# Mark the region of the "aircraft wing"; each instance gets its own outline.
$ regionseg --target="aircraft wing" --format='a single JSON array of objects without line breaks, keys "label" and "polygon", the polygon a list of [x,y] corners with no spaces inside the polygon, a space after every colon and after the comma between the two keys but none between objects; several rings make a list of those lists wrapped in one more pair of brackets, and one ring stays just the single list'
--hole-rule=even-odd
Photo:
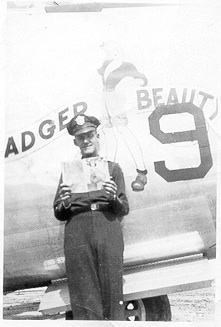
[{"label": "aircraft wing", "polygon": [[27,10],[44,9],[48,13],[54,13],[77,12],[99,12],[104,9],[125,8],[153,7],[160,6],[169,6],[180,5],[180,1],[169,1],[169,2],[160,0],[162,1],[156,1],[152,2],[146,1],[127,1],[123,2],[113,1],[110,2],[106,1],[99,2],[99,1],[94,2],[94,1],[51,1],[44,1],[36,3],[35,1],[7,1],[7,9],[16,10],[22,11]]},{"label": "aircraft wing", "polygon": [[130,2],[129,3],[121,2],[117,3],[113,2],[99,2],[101,3],[96,2],[76,3],[68,2],[70,3],[62,4],[54,3],[50,6],[46,6],[45,9],[47,13],[69,12],[99,12],[103,10],[104,9],[123,8],[136,7],[143,7],[160,6],[165,5],[163,6],[173,5],[175,4],[167,3],[148,3],[142,2],[144,3]]}]

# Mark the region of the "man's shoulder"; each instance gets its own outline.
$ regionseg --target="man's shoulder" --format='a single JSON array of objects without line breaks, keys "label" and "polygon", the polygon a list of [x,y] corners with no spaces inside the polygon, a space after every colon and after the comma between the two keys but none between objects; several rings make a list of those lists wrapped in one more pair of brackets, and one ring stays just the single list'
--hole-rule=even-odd
[{"label": "man's shoulder", "polygon": [[109,171],[111,172],[115,170],[121,169],[119,163],[111,161],[107,161],[108,163]]},{"label": "man's shoulder", "polygon": [[108,159],[107,163],[108,161],[108,165],[113,166],[118,166],[120,165],[116,162],[110,161]]}]

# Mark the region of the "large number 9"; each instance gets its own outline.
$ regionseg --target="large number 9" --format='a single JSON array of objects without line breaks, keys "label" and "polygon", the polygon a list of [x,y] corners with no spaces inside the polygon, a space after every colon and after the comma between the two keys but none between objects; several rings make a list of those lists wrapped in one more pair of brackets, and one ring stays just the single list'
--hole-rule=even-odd
[{"label": "large number 9", "polygon": [[[168,182],[171,182],[183,180],[187,180],[203,178],[205,176],[212,166],[212,159],[208,137],[204,115],[203,111],[191,103],[183,103],[179,104],[169,105],[164,106],[164,105],[157,107],[149,117],[150,130],[150,134],[152,135],[162,143],[165,144],[177,142],[182,142],[198,140],[198,144],[201,162],[199,166],[190,168],[171,170],[168,169],[165,164],[165,161],[154,162],[156,172]],[[180,113],[187,113],[193,115],[196,129],[194,130],[180,132],[168,133],[164,133],[160,128],[160,118],[164,115],[168,115]]]}]

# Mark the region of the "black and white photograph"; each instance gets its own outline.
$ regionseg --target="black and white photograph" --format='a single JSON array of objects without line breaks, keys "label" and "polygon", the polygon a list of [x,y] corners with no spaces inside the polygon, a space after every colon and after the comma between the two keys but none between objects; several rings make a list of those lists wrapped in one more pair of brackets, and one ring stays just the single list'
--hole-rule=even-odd
[{"label": "black and white photograph", "polygon": [[4,127],[0,145],[3,157],[2,208],[2,291],[1,326],[22,325],[29,320],[31,325],[57,320],[65,326],[67,320],[73,320],[73,326],[127,326],[186,323],[214,326],[221,318],[220,242],[221,166],[221,122],[220,118],[221,88],[221,2],[214,0],[91,1],[5,1],[5,14],[1,38],[4,57],[1,70],[5,80],[5,100],[3,104]]}]

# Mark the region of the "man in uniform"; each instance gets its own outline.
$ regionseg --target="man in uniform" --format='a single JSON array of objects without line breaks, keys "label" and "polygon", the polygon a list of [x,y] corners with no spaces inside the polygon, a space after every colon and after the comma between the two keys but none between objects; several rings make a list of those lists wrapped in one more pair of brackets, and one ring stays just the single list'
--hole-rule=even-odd
[{"label": "man in uniform", "polygon": [[[54,202],[54,213],[56,218],[62,221],[66,221],[64,240],[64,247],[66,268],[73,318],[75,320],[101,320],[105,319],[114,320],[124,320],[123,291],[122,279],[123,267],[123,250],[124,248],[122,230],[120,221],[124,215],[128,214],[129,210],[128,202],[125,192],[125,184],[123,174],[120,166],[116,163],[108,161],[108,167],[111,178],[103,183],[103,189],[90,192],[80,193],[72,193],[69,185],[64,184],[61,176]],[[74,144],[79,147],[83,158],[97,157],[99,154],[99,135],[96,130],[100,123],[98,119],[91,116],[81,115],[77,115],[68,123],[67,127],[68,133],[74,137]]]}]

